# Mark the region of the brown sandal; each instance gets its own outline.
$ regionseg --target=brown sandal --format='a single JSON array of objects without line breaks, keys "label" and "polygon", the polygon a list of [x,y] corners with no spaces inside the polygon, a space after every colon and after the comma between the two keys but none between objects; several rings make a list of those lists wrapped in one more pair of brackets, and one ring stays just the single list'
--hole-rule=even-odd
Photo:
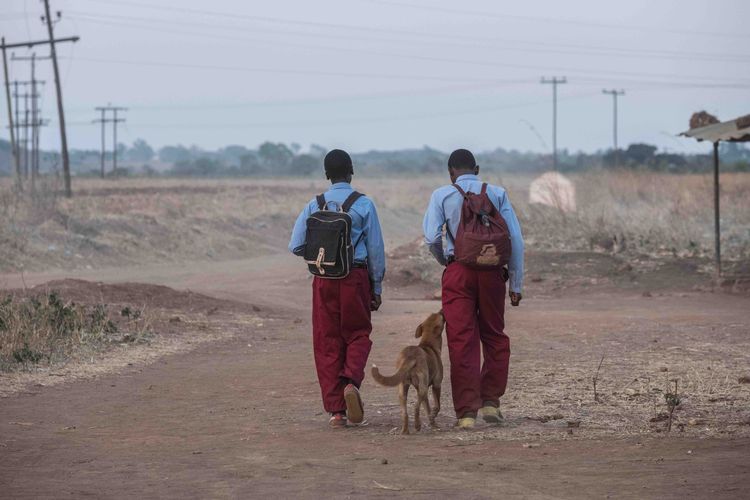
[{"label": "brown sandal", "polygon": [[364,412],[362,400],[358,388],[352,384],[348,384],[344,391],[344,398],[347,409],[347,415],[350,422],[354,424],[361,424],[364,418]]}]

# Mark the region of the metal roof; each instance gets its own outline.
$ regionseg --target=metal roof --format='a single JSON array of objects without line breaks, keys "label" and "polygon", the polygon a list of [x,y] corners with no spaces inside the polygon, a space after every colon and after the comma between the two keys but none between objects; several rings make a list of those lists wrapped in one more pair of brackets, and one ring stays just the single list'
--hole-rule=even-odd
[{"label": "metal roof", "polygon": [[730,142],[746,142],[750,141],[750,114],[728,121],[722,122],[702,127],[691,129],[679,135],[694,138],[699,141],[704,141],[717,142],[721,141]]}]

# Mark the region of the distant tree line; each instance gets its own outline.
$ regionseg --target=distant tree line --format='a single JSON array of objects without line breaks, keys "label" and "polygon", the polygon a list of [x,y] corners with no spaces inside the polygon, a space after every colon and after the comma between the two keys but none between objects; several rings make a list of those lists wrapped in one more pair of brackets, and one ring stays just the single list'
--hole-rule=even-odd
[{"label": "distant tree line", "polygon": [[[327,148],[315,144],[304,150],[297,143],[265,142],[253,149],[240,145],[231,145],[212,151],[193,146],[169,145],[156,150],[143,139],[136,139],[132,145],[117,144],[118,168],[116,172],[111,172],[112,152],[106,154],[107,174],[112,176],[136,175],[194,177],[297,176],[310,176],[320,171]],[[655,145],[636,143],[618,151],[605,150],[588,153],[563,150],[558,152],[558,164],[561,171],[573,172],[594,168],[617,169],[636,169],[680,173],[709,171],[712,166],[712,154],[688,154],[659,151]],[[442,172],[446,169],[447,153],[426,146],[421,148],[386,151],[373,150],[352,155],[359,174],[370,175],[392,175]],[[476,153],[478,162],[486,171],[542,172],[553,168],[551,155],[498,148],[494,150]],[[720,150],[723,171],[750,171],[750,148],[742,144],[722,142]],[[72,149],[70,153],[72,167],[76,175],[100,175],[100,151]],[[0,175],[11,175],[10,145],[7,140],[0,139]],[[46,151],[41,153],[42,171],[54,171],[59,165],[59,153]]]}]

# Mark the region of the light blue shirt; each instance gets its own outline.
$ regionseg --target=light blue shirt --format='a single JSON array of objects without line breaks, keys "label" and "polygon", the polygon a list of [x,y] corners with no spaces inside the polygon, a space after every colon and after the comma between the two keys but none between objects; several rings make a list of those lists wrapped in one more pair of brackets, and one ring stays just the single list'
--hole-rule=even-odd
[{"label": "light blue shirt", "polygon": [[[351,236],[353,245],[359,241],[354,253],[354,261],[367,262],[368,270],[374,293],[378,295],[382,293],[382,283],[385,273],[385,253],[382,232],[374,203],[368,197],[362,196],[354,203],[349,212],[352,220]],[[319,210],[317,200],[313,199],[302,211],[296,220],[288,249],[296,255],[302,255],[305,247],[307,217]],[[341,182],[332,185],[324,195],[328,209],[337,210],[354,190],[349,183]]]},{"label": "light blue shirt", "polygon": [[[441,264],[445,264],[448,257],[454,255],[454,246],[453,237],[457,233],[463,201],[462,195],[451,185],[446,185],[434,191],[424,218],[423,228],[426,242],[431,252]],[[524,272],[524,244],[520,225],[505,190],[501,187],[488,184],[487,194],[506,222],[510,233],[511,243],[511,258],[508,266],[509,272],[510,290],[516,293],[522,293]],[[482,181],[475,175],[467,174],[459,176],[456,182],[465,192],[481,193]],[[447,244],[443,249],[443,227],[447,224],[448,231]]]}]

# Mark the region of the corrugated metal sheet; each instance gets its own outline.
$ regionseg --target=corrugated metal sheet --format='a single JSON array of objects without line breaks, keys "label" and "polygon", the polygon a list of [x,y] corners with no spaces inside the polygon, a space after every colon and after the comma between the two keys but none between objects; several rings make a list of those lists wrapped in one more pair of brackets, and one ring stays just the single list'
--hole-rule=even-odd
[{"label": "corrugated metal sheet", "polygon": [[699,141],[705,141],[716,142],[720,141],[731,142],[746,142],[750,141],[750,115],[746,115],[736,119],[728,121],[689,130],[679,135],[697,139]]}]

